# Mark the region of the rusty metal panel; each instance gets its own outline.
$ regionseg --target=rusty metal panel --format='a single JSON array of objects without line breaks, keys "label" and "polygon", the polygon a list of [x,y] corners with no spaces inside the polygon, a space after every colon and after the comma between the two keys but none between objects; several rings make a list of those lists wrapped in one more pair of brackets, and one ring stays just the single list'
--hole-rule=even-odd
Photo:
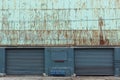
[{"label": "rusty metal panel", "polygon": [[120,4],[120,0],[0,0],[0,45],[3,46],[86,46],[101,46],[108,45],[106,46],[116,45],[120,45],[120,36],[119,38],[120,32]]}]

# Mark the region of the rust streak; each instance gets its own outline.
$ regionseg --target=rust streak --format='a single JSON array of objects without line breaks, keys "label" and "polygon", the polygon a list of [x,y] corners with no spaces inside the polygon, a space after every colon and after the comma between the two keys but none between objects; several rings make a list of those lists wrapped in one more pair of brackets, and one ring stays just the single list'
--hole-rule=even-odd
[{"label": "rust streak", "polygon": [[100,45],[108,45],[109,44],[109,40],[107,39],[105,34],[104,33],[105,39],[103,37],[103,32],[102,28],[104,25],[103,19],[101,18],[99,18],[99,24],[98,22],[100,29]]},{"label": "rust streak", "polygon": [[84,2],[82,6],[82,8],[85,8],[86,7],[86,3]]},{"label": "rust streak", "polygon": [[102,30],[103,22],[102,18],[99,18],[99,22],[100,32],[100,45],[104,45],[105,43],[103,39],[103,31]]},{"label": "rust streak", "polygon": [[119,7],[120,7],[120,0],[116,0],[116,6]]},{"label": "rust streak", "polygon": [[100,16],[99,21],[99,26],[102,27],[103,27],[104,23],[102,18]]}]

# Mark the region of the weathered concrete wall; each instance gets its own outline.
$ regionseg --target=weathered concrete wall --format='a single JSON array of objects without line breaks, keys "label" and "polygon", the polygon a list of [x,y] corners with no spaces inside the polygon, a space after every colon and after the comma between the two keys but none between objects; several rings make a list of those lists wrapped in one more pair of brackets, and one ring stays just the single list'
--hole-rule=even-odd
[{"label": "weathered concrete wall", "polygon": [[119,46],[120,44],[120,0],[0,0],[0,45],[3,46],[85,46],[83,45],[91,46],[95,46],[105,45],[109,46],[111,45],[115,46],[115,45]]}]

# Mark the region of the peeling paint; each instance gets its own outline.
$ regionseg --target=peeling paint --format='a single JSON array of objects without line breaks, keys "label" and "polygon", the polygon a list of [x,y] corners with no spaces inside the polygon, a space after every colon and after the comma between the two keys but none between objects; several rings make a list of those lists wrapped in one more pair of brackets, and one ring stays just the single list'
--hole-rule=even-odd
[{"label": "peeling paint", "polygon": [[108,46],[115,45],[119,46],[120,44],[120,0],[0,0],[0,46],[59,46]]}]

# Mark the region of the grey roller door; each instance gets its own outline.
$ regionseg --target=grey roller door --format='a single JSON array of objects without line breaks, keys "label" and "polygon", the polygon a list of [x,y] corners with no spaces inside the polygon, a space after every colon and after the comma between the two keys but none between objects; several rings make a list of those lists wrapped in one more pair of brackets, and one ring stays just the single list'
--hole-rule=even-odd
[{"label": "grey roller door", "polygon": [[113,49],[75,49],[75,73],[78,75],[113,75]]},{"label": "grey roller door", "polygon": [[41,49],[7,49],[6,52],[6,72],[7,74],[18,75],[42,75],[42,74],[44,71],[44,53],[43,51],[45,50]]}]

